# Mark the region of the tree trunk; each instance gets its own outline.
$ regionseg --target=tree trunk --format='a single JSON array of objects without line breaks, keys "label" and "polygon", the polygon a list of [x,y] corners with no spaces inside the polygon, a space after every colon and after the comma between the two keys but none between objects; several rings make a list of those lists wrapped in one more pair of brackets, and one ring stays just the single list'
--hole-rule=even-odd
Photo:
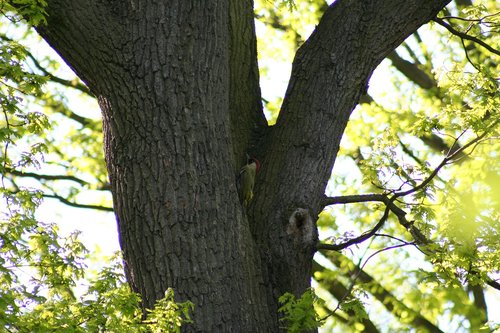
[{"label": "tree trunk", "polygon": [[[347,120],[374,69],[385,56],[418,27],[434,16],[448,1],[444,0],[388,0],[375,2],[339,0],[327,10],[317,29],[297,53],[289,86],[277,124],[271,129],[266,128],[260,101],[254,28],[251,1],[169,1],[151,2],[139,0],[105,2],[48,0],[48,24],[37,28],[40,33],[87,84],[97,97],[103,113],[106,159],[129,284],[142,295],[144,308],[151,308],[168,287],[173,287],[179,299],[195,302],[194,324],[186,327],[186,331],[225,332],[279,332],[277,297],[288,291],[300,296],[310,284],[311,264],[317,238],[315,219],[322,208],[320,204]],[[239,204],[235,183],[236,173],[247,151],[263,159],[263,168],[257,179],[256,196],[246,213]]]}]

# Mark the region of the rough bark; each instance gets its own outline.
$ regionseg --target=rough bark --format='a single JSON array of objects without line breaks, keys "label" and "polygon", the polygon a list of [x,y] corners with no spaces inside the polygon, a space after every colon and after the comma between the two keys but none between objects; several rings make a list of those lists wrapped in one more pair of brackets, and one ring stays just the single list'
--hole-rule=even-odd
[{"label": "rough bark", "polygon": [[[317,29],[297,53],[289,86],[278,122],[264,137],[265,124],[261,110],[251,1],[170,1],[150,2],[141,0],[119,1],[76,1],[48,0],[48,23],[37,29],[84,81],[98,98],[103,114],[106,156],[121,244],[130,283],[142,296],[145,307],[151,307],[168,287],[173,287],[180,300],[188,299],[195,303],[194,322],[186,331],[227,332],[275,332],[279,330],[277,298],[286,291],[299,295],[309,286],[316,235],[315,219],[321,208],[322,197],[348,117],[365,88],[371,73],[381,60],[412,32],[433,17],[448,0],[388,0],[376,2],[339,0],[327,10]],[[257,179],[256,195],[246,215],[237,199],[235,173],[245,154],[255,152],[263,159],[263,171]]]},{"label": "rough bark", "polygon": [[75,2],[49,1],[48,26],[38,28],[42,34],[86,82],[98,98],[103,114],[106,156],[122,248],[129,280],[133,288],[142,295],[144,306],[151,309],[156,299],[162,298],[167,287],[173,287],[180,300],[190,299],[196,306],[193,331],[268,331],[270,320],[258,263],[247,222],[243,217],[235,187],[228,116],[230,90],[229,55],[229,1],[209,2],[162,2],[154,4],[141,1],[94,6]]},{"label": "rough bark", "polygon": [[238,172],[240,167],[247,162],[246,155],[255,156],[259,155],[259,139],[264,133],[267,126],[267,122],[263,114],[257,62],[257,49],[254,25],[253,0],[242,0],[238,1],[230,1],[230,56],[229,60],[230,72],[230,107],[229,111],[230,121],[230,132],[232,140],[232,147],[234,166],[234,173]]}]

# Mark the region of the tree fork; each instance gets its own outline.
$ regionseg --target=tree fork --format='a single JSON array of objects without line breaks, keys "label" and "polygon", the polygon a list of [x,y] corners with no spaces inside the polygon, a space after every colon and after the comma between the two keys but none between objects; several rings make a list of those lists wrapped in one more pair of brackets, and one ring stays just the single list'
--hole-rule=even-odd
[{"label": "tree fork", "polygon": [[[314,220],[320,211],[324,191],[348,117],[366,87],[370,74],[381,60],[419,26],[430,20],[449,1],[441,0],[410,1],[388,0],[376,3],[340,0],[329,7],[314,33],[296,54],[289,86],[278,121],[265,138],[265,145],[255,149],[262,153],[263,170],[256,180],[255,198],[249,208],[249,223],[243,215],[236,191],[234,175],[245,153],[265,126],[262,118],[256,66],[255,37],[250,25],[251,1],[175,1],[150,3],[145,1],[75,2],[47,0],[47,25],[38,27],[39,32],[75,71],[97,97],[103,113],[106,155],[123,253],[129,272],[129,282],[140,291],[145,307],[151,307],[156,299],[163,297],[166,288],[172,286],[181,300],[188,299],[195,303],[194,326],[185,330],[204,331],[275,332],[279,330],[277,298],[287,291],[299,295],[309,287],[313,250],[300,241],[304,225],[314,237]],[[250,51],[237,43],[239,32],[247,32],[243,39]],[[243,120],[250,128],[240,125],[237,111],[243,111]],[[238,67],[238,59],[250,64]]]}]

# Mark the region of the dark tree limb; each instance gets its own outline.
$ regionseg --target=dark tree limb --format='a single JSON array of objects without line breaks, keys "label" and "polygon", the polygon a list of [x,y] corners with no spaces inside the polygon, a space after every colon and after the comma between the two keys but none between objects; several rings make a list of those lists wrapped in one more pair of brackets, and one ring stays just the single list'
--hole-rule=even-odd
[{"label": "dark tree limb", "polygon": [[486,301],[483,287],[480,285],[471,285],[471,284],[467,287],[469,287],[469,291],[471,291],[473,295],[474,304],[477,308],[481,310],[483,314],[482,322],[485,323],[488,321],[488,314],[487,305]]},{"label": "dark tree limb", "polygon": [[[394,195],[391,199],[387,194],[368,194],[364,195],[341,196],[335,197],[324,197],[324,204],[325,206],[329,205],[364,202],[383,202],[390,211],[398,218],[399,223],[407,229],[412,235],[418,244],[427,244],[430,242],[420,230],[413,225],[413,222],[406,219],[406,212],[395,204],[395,200],[399,197]],[[367,239],[366,234],[372,236],[380,229],[379,225],[381,221],[372,229],[372,230],[346,242],[334,245],[326,244],[322,244],[318,245],[318,249],[328,249],[337,251],[345,248],[353,244],[359,243]]]},{"label": "dark tree limb", "polygon": [[411,62],[404,59],[395,51],[394,51],[389,54],[387,58],[391,60],[393,66],[397,69],[410,80],[415,83],[419,86],[424,89],[430,89],[436,87],[437,85],[434,79],[427,74],[426,72],[419,68],[417,64]]},{"label": "dark tree limb", "polygon": [[486,284],[495,289],[499,291],[500,291],[500,283],[497,282],[497,281],[490,278],[487,281],[486,279]]}]

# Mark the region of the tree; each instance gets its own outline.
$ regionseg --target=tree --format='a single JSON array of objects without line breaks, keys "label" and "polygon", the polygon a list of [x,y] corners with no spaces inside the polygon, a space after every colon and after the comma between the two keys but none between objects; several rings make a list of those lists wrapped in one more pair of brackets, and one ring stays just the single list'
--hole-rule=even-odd
[{"label": "tree", "polygon": [[[38,16],[41,9],[13,2],[12,7],[33,23],[42,37],[57,51],[87,85],[73,85],[96,96],[102,111],[105,153],[110,185],[101,176],[94,188],[111,189],[128,283],[141,297],[143,309],[151,309],[171,286],[180,300],[194,302],[193,322],[185,330],[226,331],[279,331],[280,298],[288,301],[282,310],[296,325],[298,298],[313,300],[308,291],[312,271],[324,287],[341,302],[345,316],[330,308],[326,313],[348,321],[349,315],[374,332],[377,327],[363,314],[362,305],[351,295],[357,279],[367,284],[367,290],[405,323],[437,332],[439,328],[383,287],[374,278],[335,252],[371,239],[382,250],[409,245],[417,246],[437,269],[414,277],[437,281],[446,276],[450,289],[456,281],[469,283],[479,310],[483,283],[498,287],[492,276],[498,269],[498,254],[487,235],[498,235],[498,211],[490,201],[480,208],[458,203],[448,203],[450,216],[426,206],[451,193],[455,183],[434,194],[436,188],[451,181],[436,178],[445,166],[481,149],[497,128],[494,70],[496,60],[476,62],[499,52],[478,38],[458,30],[448,23],[456,18],[437,15],[449,1],[386,1],[377,3],[338,1],[328,7],[321,1],[310,5],[321,18],[314,32],[304,43],[298,30],[276,11],[262,4],[257,15],[277,30],[290,30],[298,44],[288,85],[275,126],[268,126],[261,102],[253,5],[251,1],[152,3],[79,3],[51,0],[43,7],[45,20]],[[366,94],[370,75],[386,56],[398,70],[424,90],[428,101],[440,100],[441,114],[418,112],[400,118],[406,123],[380,137],[369,160],[364,152],[350,152],[365,172],[368,195],[325,196],[325,190],[350,116],[361,97],[363,113],[375,117],[386,114],[387,108],[372,101]],[[478,67],[468,81],[436,82],[432,74],[432,63],[427,52],[416,56],[406,44],[411,63],[393,50],[421,26],[432,19],[461,37],[471,64]],[[364,206],[353,214],[363,220],[378,221],[360,236],[347,235],[318,244],[317,224],[332,227],[332,218],[321,213],[326,206],[358,202],[380,202],[383,206]],[[236,176],[248,153],[262,161],[262,170],[257,176],[254,199],[246,211],[241,207],[236,190]],[[413,123],[412,135],[432,147],[449,150],[434,168],[426,164],[430,152],[421,156],[410,149],[398,132],[408,131]],[[470,227],[474,238],[466,238],[462,229],[443,225],[437,234],[431,228],[436,220],[457,220],[478,222],[469,216],[480,216],[481,230]],[[355,276],[348,286],[327,268],[312,261],[316,250],[326,251],[330,263]],[[30,175],[5,163],[2,172],[19,177]],[[378,239],[385,236],[399,237],[401,225],[406,230],[396,246]],[[65,115],[96,130],[98,125],[67,111]],[[450,143],[430,131],[438,129],[458,139]],[[415,162],[409,164],[393,153],[396,146]],[[471,13],[481,25],[487,20],[486,10]],[[61,179],[87,185],[82,178],[69,175]],[[46,181],[55,176],[32,173],[35,178]],[[71,204],[71,198],[54,193],[50,195]],[[485,321],[483,317],[469,325],[477,328]],[[494,169],[484,166],[481,172],[493,175]],[[485,157],[495,151],[494,146],[482,151]],[[461,116],[450,117],[460,104]],[[386,226],[393,216],[400,225]],[[400,108],[415,108],[408,100]],[[44,123],[42,115],[30,123]],[[47,72],[46,79],[58,80]],[[481,83],[471,90],[471,82]]]}]

